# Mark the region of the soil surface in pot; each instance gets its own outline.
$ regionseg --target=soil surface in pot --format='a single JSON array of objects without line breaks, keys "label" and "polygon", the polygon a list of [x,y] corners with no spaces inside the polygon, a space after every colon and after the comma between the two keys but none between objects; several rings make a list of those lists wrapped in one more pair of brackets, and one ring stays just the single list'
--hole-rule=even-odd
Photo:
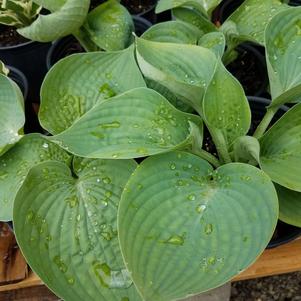
[{"label": "soil surface in pot", "polygon": [[4,26],[0,26],[0,47],[6,47],[13,46],[25,43],[29,41],[29,40],[18,34],[15,28],[14,27]]},{"label": "soil surface in pot", "polygon": [[263,89],[263,82],[266,83],[266,75],[267,73],[266,66],[262,66],[262,62],[250,51],[248,51],[242,48],[239,48],[239,54],[236,60],[227,65],[227,69],[237,78],[243,87],[246,95],[258,95],[259,91]]},{"label": "soil surface in pot", "polygon": [[231,297],[230,301],[301,301],[301,272],[287,274],[270,277],[261,278],[252,280],[236,282],[232,284]]},{"label": "soil surface in pot", "polygon": [[144,1],[138,0],[122,0],[121,3],[123,5],[128,9],[131,14],[141,14],[150,10],[157,2],[156,0],[142,0]]}]

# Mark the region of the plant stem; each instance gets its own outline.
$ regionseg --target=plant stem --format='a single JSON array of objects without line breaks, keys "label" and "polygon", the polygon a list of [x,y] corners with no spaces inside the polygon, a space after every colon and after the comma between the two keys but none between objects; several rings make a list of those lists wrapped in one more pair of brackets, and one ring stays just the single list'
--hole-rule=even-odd
[{"label": "plant stem", "polygon": [[208,152],[202,149],[197,149],[199,150],[194,150],[193,153],[203,159],[204,159],[214,166],[216,168],[217,168],[222,165],[221,164],[217,158]]},{"label": "plant stem", "polygon": [[228,151],[227,144],[223,135],[221,131],[219,130],[213,130],[208,127],[206,128],[208,128],[212,138],[217,150],[220,160],[221,160],[225,163],[229,163],[232,162],[230,155]]},{"label": "plant stem", "polygon": [[267,109],[267,111],[265,115],[258,126],[253,136],[254,137],[258,139],[261,138],[267,129],[273,118],[275,114],[278,110],[280,106],[274,106],[276,107],[271,107]]}]

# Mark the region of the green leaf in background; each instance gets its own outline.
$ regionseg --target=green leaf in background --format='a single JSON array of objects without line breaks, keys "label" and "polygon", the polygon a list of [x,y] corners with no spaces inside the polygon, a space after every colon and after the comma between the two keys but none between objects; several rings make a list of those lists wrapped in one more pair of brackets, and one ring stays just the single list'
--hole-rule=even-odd
[{"label": "green leaf in background", "polygon": [[234,142],[233,151],[234,149],[234,155],[235,161],[245,163],[253,164],[257,165],[260,161],[260,146],[259,141],[255,138],[251,136],[244,136],[237,138]]},{"label": "green leaf in background", "polygon": [[228,147],[233,143],[235,139],[246,134],[250,128],[251,120],[251,113],[248,101],[245,95],[242,87],[238,80],[231,75],[226,69],[220,60],[219,61],[215,73],[207,89],[204,97],[202,115],[207,124],[210,129],[220,133],[223,137]]},{"label": "green leaf in background", "polygon": [[4,75],[0,73],[0,104],[1,108],[0,113],[0,155],[6,151],[18,141],[21,137],[22,132],[25,121],[23,98],[22,93],[16,83]]},{"label": "green leaf in background", "polygon": [[183,44],[197,44],[198,39],[204,34],[196,27],[187,23],[179,21],[168,21],[166,22],[159,23],[149,28],[140,38],[157,42],[163,42]]},{"label": "green leaf in background", "polygon": [[179,111],[172,106],[165,98],[155,91],[147,88],[138,88],[124,93],[97,105],[76,122],[67,130],[51,138],[49,138],[74,154],[83,157],[109,159],[124,159],[142,157],[165,152],[191,144],[190,126],[189,121],[193,122],[202,128],[202,121],[198,116],[189,114]]},{"label": "green leaf in background", "polygon": [[30,25],[26,27],[18,29],[18,33],[27,38],[31,40],[43,42],[49,42],[68,35],[76,31],[84,22],[86,18],[90,4],[90,0],[67,0],[64,5],[54,12],[48,15],[41,15]]},{"label": "green leaf in background", "polygon": [[58,10],[63,7],[67,0],[34,0],[35,3],[44,8],[53,12]]},{"label": "green leaf in background", "polygon": [[225,34],[228,40],[234,42],[237,46],[240,42],[247,41],[253,41],[258,43],[264,45],[264,35],[265,29],[270,20],[279,12],[288,8],[287,4],[283,4],[280,0],[245,0],[242,4],[222,25],[221,29]]},{"label": "green leaf in background", "polygon": [[279,219],[284,222],[298,227],[301,227],[301,193],[299,192],[293,191],[286,188],[282,186],[276,184],[275,186],[278,194],[279,204]]},{"label": "green leaf in background", "polygon": [[260,141],[261,150],[260,161],[261,168],[270,176],[273,181],[289,189],[301,192],[301,180],[300,182],[301,174],[301,127],[301,104],[296,105],[287,112],[269,129],[259,141]]},{"label": "green leaf in background", "polygon": [[273,100],[272,105],[280,105],[289,102],[297,101],[301,99],[301,7],[294,7],[286,10],[276,15],[268,25],[265,33],[267,61],[272,97]]},{"label": "green leaf in background", "polygon": [[196,27],[201,31],[203,32],[203,34],[210,32],[217,31],[217,29],[213,23],[205,16],[195,9],[188,8],[184,7],[180,7],[172,10],[173,17],[174,17],[178,20],[185,22],[192,25]]},{"label": "green leaf in background", "polygon": [[44,161],[55,160],[67,163],[70,161],[70,156],[62,149],[55,144],[49,141],[39,134],[30,134],[25,136],[12,148],[2,156],[0,158],[0,189],[1,193],[0,198],[0,221],[7,221],[12,220],[13,209],[13,205],[16,194],[23,182],[30,168],[39,163]]},{"label": "green leaf in background", "polygon": [[132,32],[134,32],[134,24],[131,16],[125,7],[119,4],[119,2],[115,0],[110,0],[98,6],[92,11],[88,15],[86,21],[83,26],[80,30],[87,34],[90,39],[101,49],[108,51],[121,50],[129,46],[132,41]]},{"label": "green leaf in background", "polygon": [[226,44],[225,37],[223,33],[221,32],[210,32],[212,33],[208,33],[201,37],[198,42],[198,45],[209,49],[216,54],[217,57],[220,58],[223,56],[225,50]]},{"label": "green leaf in background", "polygon": [[78,54],[70,56],[60,61],[48,72],[41,89],[41,106],[39,114],[39,119],[42,126],[48,131],[53,134],[57,134],[68,128],[78,119],[98,103],[106,99],[114,96],[133,88],[146,86],[135,59],[134,54],[134,46],[122,51],[114,52],[103,52]]},{"label": "green leaf in background", "polygon": [[180,152],[174,152],[152,157],[145,160],[131,177],[123,192],[118,213],[118,227],[121,249],[128,269],[131,273],[134,283],[146,301],[165,301],[176,300],[205,291],[223,284],[250,265],[264,249],[273,234],[278,219],[278,203],[275,188],[267,175],[255,167],[240,163],[227,164],[214,171],[207,162],[191,154]]},{"label": "green leaf in background", "polygon": [[73,174],[67,165],[59,162],[46,162],[32,168],[17,195],[14,208],[14,227],[17,241],[28,263],[48,287],[54,291],[58,296],[67,301],[109,301],[115,301],[126,300],[137,301],[141,300],[124,265],[119,246],[117,228],[117,210],[121,193],[126,182],[136,167],[136,163],[131,160],[84,160],[76,158],[74,164]]},{"label": "green leaf in background", "polygon": [[199,112],[201,111],[201,105],[204,93],[214,73],[217,62],[215,55],[209,50],[199,46],[168,43],[153,42],[139,38],[136,40],[137,58],[140,69],[146,78],[156,81],[168,89],[178,97]]}]

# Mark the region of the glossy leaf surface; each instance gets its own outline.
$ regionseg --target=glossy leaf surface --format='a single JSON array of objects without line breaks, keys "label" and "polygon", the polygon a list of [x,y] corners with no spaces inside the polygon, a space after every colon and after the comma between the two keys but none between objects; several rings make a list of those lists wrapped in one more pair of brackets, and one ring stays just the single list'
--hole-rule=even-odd
[{"label": "glossy leaf surface", "polygon": [[36,272],[46,285],[64,300],[80,301],[85,300],[90,301],[101,300],[99,301],[141,300],[123,263],[119,246],[117,234],[117,210],[122,190],[130,175],[136,167],[136,162],[127,160],[110,161],[106,160],[84,160],[77,158],[74,161],[73,176],[68,166],[58,162],[48,162],[35,166],[29,173],[16,198],[14,209],[14,226],[18,243],[32,269]]},{"label": "glossy leaf surface", "polygon": [[22,184],[30,168],[37,164],[45,161],[54,160],[64,162],[68,164],[70,160],[70,156],[55,144],[50,142],[40,135],[38,134],[30,134],[25,136],[12,148],[2,156],[0,158],[0,189],[1,193],[0,198],[0,221],[7,221],[12,220],[13,208],[14,199],[18,190]]},{"label": "glossy leaf surface", "polygon": [[301,192],[301,184],[300,180],[301,176],[301,134],[300,136],[301,128],[301,104],[296,105],[286,113],[272,126],[260,140],[261,150],[261,154],[260,159],[261,167],[271,178],[275,182],[292,190]]},{"label": "glossy leaf surface", "polygon": [[131,90],[97,105],[65,131],[51,139],[61,145],[72,153],[83,157],[108,159],[112,158],[117,159],[122,159],[143,157],[169,151],[173,149],[189,145],[191,141],[189,120],[202,127],[202,122],[200,118],[194,115],[184,113],[177,110],[162,96],[153,90],[145,88],[138,88]]},{"label": "glossy leaf surface", "polygon": [[0,113],[0,155],[6,151],[13,145],[21,138],[21,134],[25,121],[23,98],[22,93],[16,83],[4,75],[0,73],[0,104],[1,108]]},{"label": "glossy leaf surface", "polygon": [[67,57],[56,64],[47,75],[44,81],[41,91],[41,106],[39,114],[39,119],[42,126],[48,131],[53,134],[57,134],[68,128],[78,119],[97,104],[105,99],[109,98],[124,92],[133,88],[146,86],[135,60],[133,46],[122,51],[114,52],[103,52],[78,54]]},{"label": "glossy leaf surface", "polygon": [[255,167],[240,163],[227,164],[214,171],[207,162],[191,154],[179,152],[178,151],[146,159],[131,177],[123,193],[118,214],[118,227],[122,252],[127,266],[139,291],[145,300],[167,301],[181,299],[187,296],[208,290],[224,283],[251,264],[264,249],[272,235],[277,221],[278,213],[277,195],[274,187],[268,176]]}]

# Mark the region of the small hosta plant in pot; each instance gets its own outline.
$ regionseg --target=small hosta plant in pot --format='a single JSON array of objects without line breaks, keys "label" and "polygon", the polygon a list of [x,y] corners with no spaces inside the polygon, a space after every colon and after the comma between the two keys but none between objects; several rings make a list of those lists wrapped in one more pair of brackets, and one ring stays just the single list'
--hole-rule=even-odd
[{"label": "small hosta plant in pot", "polygon": [[[51,134],[47,137],[36,134],[23,136],[19,129],[13,129],[13,144],[10,137],[2,143],[0,190],[5,192],[1,196],[2,219],[13,219],[17,241],[30,266],[59,297],[65,300],[128,300],[166,301],[177,300],[206,291],[223,284],[254,262],[269,242],[277,222],[279,210],[278,199],[286,203],[297,199],[301,190],[300,173],[300,151],[301,105],[297,104],[287,112],[267,131],[268,125],[276,111],[283,103],[299,100],[301,95],[301,60],[291,52],[301,48],[300,21],[300,8],[291,8],[277,14],[268,25],[265,34],[272,100],[265,116],[252,137],[247,135],[252,120],[249,104],[240,84],[226,69],[220,60],[225,46],[223,35],[206,37],[207,47],[149,40],[142,37],[125,50],[76,54],[61,60],[47,74],[41,90],[40,124]],[[218,152],[216,156],[203,149],[203,131],[205,127],[209,132]],[[16,105],[20,104],[17,91],[3,75],[3,81]],[[194,114],[187,113],[175,107],[178,99],[194,109]],[[296,213],[299,207],[290,202],[290,208]],[[138,165],[134,159],[147,157]]]}]

